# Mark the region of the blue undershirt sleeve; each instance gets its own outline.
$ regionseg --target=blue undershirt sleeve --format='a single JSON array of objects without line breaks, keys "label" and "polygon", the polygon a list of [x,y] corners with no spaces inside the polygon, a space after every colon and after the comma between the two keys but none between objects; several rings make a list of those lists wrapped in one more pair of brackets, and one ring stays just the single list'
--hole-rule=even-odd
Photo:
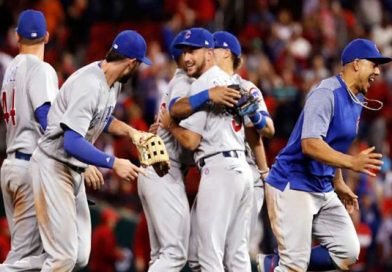
[{"label": "blue undershirt sleeve", "polygon": [[46,130],[47,124],[47,115],[50,109],[51,105],[49,102],[47,102],[38,107],[34,112],[35,117],[36,119],[39,123],[44,131]]},{"label": "blue undershirt sleeve", "polygon": [[110,115],[107,121],[103,130],[104,132],[109,133],[109,129],[110,125],[114,119],[115,118],[111,115]]},{"label": "blue undershirt sleeve", "polygon": [[66,152],[80,161],[90,165],[94,165],[100,167],[109,168],[113,168],[114,161],[114,157],[103,152],[99,150],[78,133],[66,127],[64,135],[64,148]]}]

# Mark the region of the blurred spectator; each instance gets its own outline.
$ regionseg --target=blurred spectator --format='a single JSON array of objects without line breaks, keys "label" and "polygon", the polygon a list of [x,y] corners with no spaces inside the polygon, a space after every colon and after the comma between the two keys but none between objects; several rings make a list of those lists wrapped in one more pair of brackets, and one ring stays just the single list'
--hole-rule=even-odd
[{"label": "blurred spectator", "polygon": [[0,263],[4,262],[5,258],[6,260],[7,255],[11,248],[10,237],[10,235],[7,221],[5,217],[1,217],[0,220]]},{"label": "blurred spectator", "polygon": [[370,28],[381,23],[382,19],[382,7],[381,0],[359,0],[358,9],[358,18],[362,23],[364,26]]},{"label": "blurred spectator", "polygon": [[379,249],[379,261],[381,264],[384,271],[392,271],[392,200],[387,201],[389,202],[385,202],[385,206],[384,219],[381,225],[377,238],[377,242]]},{"label": "blurred spectator", "polygon": [[92,233],[92,246],[90,260],[89,264],[89,268],[91,272],[115,272],[115,262],[120,261],[124,258],[121,248],[117,246],[116,238],[114,232],[114,230],[118,221],[119,217],[115,211],[109,208],[105,208],[101,214],[101,221],[98,226],[96,226]]},{"label": "blurred spectator", "polygon": [[151,253],[151,258],[153,258],[153,252],[150,252],[149,234],[148,232],[147,221],[145,215],[141,213],[139,222],[136,228],[135,235],[135,241],[133,246],[134,252],[134,258],[135,262],[134,266],[136,272],[145,272],[148,270],[150,255]]}]

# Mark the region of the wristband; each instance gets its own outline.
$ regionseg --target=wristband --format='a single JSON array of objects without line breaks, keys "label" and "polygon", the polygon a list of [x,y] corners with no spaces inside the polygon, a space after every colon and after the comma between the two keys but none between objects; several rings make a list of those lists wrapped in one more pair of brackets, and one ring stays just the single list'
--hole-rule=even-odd
[{"label": "wristband", "polygon": [[262,129],[266,126],[267,122],[266,116],[261,113],[262,112],[258,112],[252,116],[249,116],[249,117],[253,124],[256,129]]},{"label": "wristband", "polygon": [[209,101],[209,94],[207,89],[189,97],[189,102],[193,112],[197,110],[201,107],[207,102]]}]

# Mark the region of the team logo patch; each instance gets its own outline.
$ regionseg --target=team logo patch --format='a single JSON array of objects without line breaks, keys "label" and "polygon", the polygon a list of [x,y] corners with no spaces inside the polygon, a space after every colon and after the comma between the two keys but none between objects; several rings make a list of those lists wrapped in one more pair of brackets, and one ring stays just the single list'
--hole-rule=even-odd
[{"label": "team logo patch", "polygon": [[240,131],[242,127],[242,123],[241,122],[237,122],[237,120],[233,118],[232,121],[232,127],[236,133],[237,132]]},{"label": "team logo patch", "polygon": [[186,32],[184,36],[185,39],[189,39],[191,36],[191,31],[189,30],[187,31]]},{"label": "team logo patch", "polygon": [[380,53],[379,49],[377,47],[375,43],[374,46],[378,53],[379,52]]}]

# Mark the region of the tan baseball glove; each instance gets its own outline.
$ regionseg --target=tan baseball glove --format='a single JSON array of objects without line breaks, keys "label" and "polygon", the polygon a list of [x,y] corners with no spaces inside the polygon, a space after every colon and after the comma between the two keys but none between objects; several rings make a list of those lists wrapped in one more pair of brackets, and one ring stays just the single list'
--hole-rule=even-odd
[{"label": "tan baseball glove", "polygon": [[165,146],[163,141],[160,136],[150,133],[140,131],[133,133],[132,138],[133,142],[137,148],[140,162],[142,166],[146,167],[151,165],[154,169],[158,176],[162,177],[167,174],[170,168],[170,163],[168,154]]}]

